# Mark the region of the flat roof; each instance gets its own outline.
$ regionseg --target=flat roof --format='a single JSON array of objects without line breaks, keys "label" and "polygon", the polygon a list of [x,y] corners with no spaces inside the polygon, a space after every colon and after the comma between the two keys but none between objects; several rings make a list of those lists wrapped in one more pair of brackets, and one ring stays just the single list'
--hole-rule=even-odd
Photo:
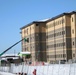
[{"label": "flat roof", "polygon": [[33,24],[44,23],[47,21],[34,21],[20,28],[22,30],[24,28],[29,26]]},{"label": "flat roof", "polygon": [[51,18],[48,20],[46,21],[48,22],[56,19],[65,15],[70,15],[76,13],[76,11],[71,11],[73,12],[65,12],[56,16]]},{"label": "flat roof", "polygon": [[35,23],[35,24],[40,23],[46,23],[53,20],[65,15],[70,15],[76,13],[76,11],[71,11],[73,12],[65,12],[56,16],[49,19],[40,20],[38,21],[34,21],[20,28],[22,31],[22,29],[31,25]]}]

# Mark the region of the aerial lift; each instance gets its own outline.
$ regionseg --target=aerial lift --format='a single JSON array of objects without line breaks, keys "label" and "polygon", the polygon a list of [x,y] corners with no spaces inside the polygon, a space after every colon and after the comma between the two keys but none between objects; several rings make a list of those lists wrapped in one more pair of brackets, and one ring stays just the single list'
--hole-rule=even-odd
[{"label": "aerial lift", "polygon": [[19,43],[24,40],[25,42],[29,42],[29,38],[25,39],[27,38],[24,38],[22,39],[11,46],[5,50],[1,53],[0,52],[0,57],[13,47]]}]

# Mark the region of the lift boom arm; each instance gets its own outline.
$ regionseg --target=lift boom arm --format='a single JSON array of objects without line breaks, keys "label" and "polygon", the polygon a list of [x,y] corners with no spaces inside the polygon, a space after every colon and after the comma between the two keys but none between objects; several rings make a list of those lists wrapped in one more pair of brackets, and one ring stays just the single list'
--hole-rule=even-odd
[{"label": "lift boom arm", "polygon": [[28,42],[29,41],[25,38],[17,42],[13,45],[8,48],[1,53],[0,56],[2,56],[4,54],[13,47],[19,43],[24,40]]}]

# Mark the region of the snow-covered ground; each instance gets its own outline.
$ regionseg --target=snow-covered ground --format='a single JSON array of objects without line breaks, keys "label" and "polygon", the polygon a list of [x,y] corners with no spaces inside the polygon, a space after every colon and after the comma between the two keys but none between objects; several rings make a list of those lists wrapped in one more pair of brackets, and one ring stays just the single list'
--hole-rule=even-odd
[{"label": "snow-covered ground", "polygon": [[0,70],[0,75],[17,75],[15,74],[14,74],[6,72],[1,72]]}]

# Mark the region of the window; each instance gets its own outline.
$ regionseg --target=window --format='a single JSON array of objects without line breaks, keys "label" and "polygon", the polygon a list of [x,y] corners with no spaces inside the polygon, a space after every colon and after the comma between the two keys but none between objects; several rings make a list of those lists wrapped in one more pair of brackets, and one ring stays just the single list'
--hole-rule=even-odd
[{"label": "window", "polygon": [[34,26],[31,28],[34,29]]},{"label": "window", "polygon": [[57,25],[57,21],[56,20],[55,25]]},{"label": "window", "polygon": [[47,47],[48,49],[48,44]]},{"label": "window", "polygon": [[73,57],[75,57],[75,54],[73,54]]},{"label": "window", "polygon": [[74,42],[73,40],[73,44],[74,46]]},{"label": "window", "polygon": [[27,49],[26,51],[28,51],[28,46]]},{"label": "window", "polygon": [[73,21],[73,16],[72,18],[72,23]]},{"label": "window", "polygon": [[25,50],[26,52],[26,47]]},{"label": "window", "polygon": [[32,45],[31,48],[32,50]]},{"label": "window", "polygon": [[33,48],[35,47],[34,45]]},{"label": "window", "polygon": [[27,29],[27,35],[28,33],[28,27]]},{"label": "window", "polygon": [[61,25],[61,21],[60,19],[60,23]]},{"label": "window", "polygon": [[64,19],[62,19],[62,25],[64,23]]},{"label": "window", "polygon": [[26,33],[26,30],[24,30],[24,33]]},{"label": "window", "polygon": [[63,57],[66,57],[66,54],[63,54]]},{"label": "window", "polygon": [[63,46],[65,46],[65,42],[64,41]]},{"label": "window", "polygon": [[61,32],[58,33],[61,35]]},{"label": "window", "polygon": [[55,27],[55,22],[53,24]]},{"label": "window", "polygon": [[59,26],[59,22],[58,20],[58,24]]},{"label": "window", "polygon": [[38,36],[38,33],[35,35]]},{"label": "window", "polygon": [[48,28],[48,26],[45,27]]},{"label": "window", "polygon": [[66,34],[65,33],[65,31],[62,31],[62,35]]},{"label": "window", "polygon": [[36,24],[36,26],[39,26],[39,24]]},{"label": "window", "polygon": [[72,33],[74,33],[74,29],[72,29]]}]

